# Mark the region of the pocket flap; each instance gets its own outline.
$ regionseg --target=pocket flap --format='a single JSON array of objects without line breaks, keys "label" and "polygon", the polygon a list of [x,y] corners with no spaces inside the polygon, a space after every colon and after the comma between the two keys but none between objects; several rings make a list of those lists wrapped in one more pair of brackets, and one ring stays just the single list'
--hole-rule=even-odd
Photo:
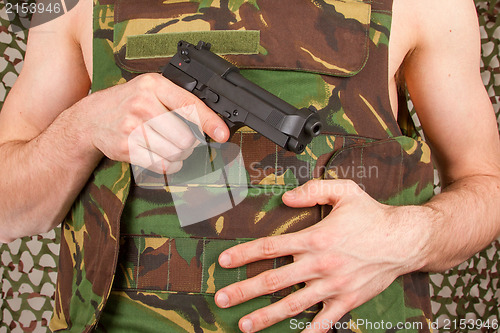
[{"label": "pocket flap", "polygon": [[114,49],[118,64],[123,68],[132,72],[158,72],[175,52],[177,41],[182,40],[195,44],[200,40],[212,43],[214,52],[220,54],[240,68],[298,70],[338,76],[353,76],[362,69],[368,58],[368,49],[371,6],[368,1],[352,0],[324,0],[320,1],[288,0],[284,1],[268,0],[191,1],[181,0],[160,1],[156,0],[117,0],[115,8]]}]

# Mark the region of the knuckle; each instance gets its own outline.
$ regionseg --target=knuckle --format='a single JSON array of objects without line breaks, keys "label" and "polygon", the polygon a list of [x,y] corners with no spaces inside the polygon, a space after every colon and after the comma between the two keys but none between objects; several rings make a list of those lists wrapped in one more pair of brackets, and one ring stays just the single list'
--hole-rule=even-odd
[{"label": "knuckle", "polygon": [[158,74],[154,73],[148,73],[141,75],[136,79],[136,83],[137,87],[135,88],[147,90],[151,89],[156,86],[156,83],[158,79]]},{"label": "knuckle", "polygon": [[307,238],[306,242],[307,242],[306,246],[314,252],[319,252],[323,253],[328,247],[331,242],[331,240],[328,234],[324,232],[316,232],[311,235],[311,236]]},{"label": "knuckle", "polygon": [[304,191],[305,190],[307,194],[312,195],[317,195],[319,194],[321,189],[322,181],[318,179],[312,179],[314,180],[309,180],[305,185]]},{"label": "knuckle", "polygon": [[165,172],[168,174],[172,174],[177,172],[181,170],[183,165],[184,164],[180,161],[179,161],[171,163],[165,162]]},{"label": "knuckle", "polygon": [[269,314],[267,311],[263,311],[258,315],[257,319],[261,324],[263,327],[267,327],[273,324],[273,323]]},{"label": "knuckle", "polygon": [[250,263],[251,261],[249,254],[249,252],[242,248],[236,248],[232,255],[234,261],[235,257],[237,261],[241,263]]},{"label": "knuckle", "polygon": [[319,262],[315,264],[312,269],[312,273],[316,275],[317,276],[323,276],[324,268],[323,264],[320,262]]},{"label": "knuckle", "polygon": [[184,113],[185,111],[189,112],[188,116],[191,118],[194,116],[191,110],[193,109],[189,106],[191,106],[196,104],[196,100],[194,97],[187,94],[183,94],[178,96],[177,100],[178,104],[178,109],[182,109]]},{"label": "knuckle", "polygon": [[180,158],[180,160],[184,160],[188,158],[190,156],[191,156],[194,151],[194,148],[188,148],[190,149],[186,149],[181,153]]},{"label": "knuckle", "polygon": [[145,106],[148,104],[147,99],[143,94],[134,94],[128,98],[126,102],[126,109],[128,114],[138,114],[136,115],[142,114],[147,111],[148,108]]},{"label": "knuckle", "polygon": [[181,102],[182,100],[185,105],[180,111],[182,116],[187,119],[196,120],[198,116],[198,113],[197,108],[195,104],[195,98],[194,96],[183,93],[180,97],[181,97]]},{"label": "knuckle", "polygon": [[177,162],[182,160],[181,155],[183,151],[181,149],[174,145],[171,146],[166,149],[162,150],[160,145],[156,145],[156,149],[161,152],[162,156],[164,156],[168,161],[173,162]]},{"label": "knuckle", "polygon": [[268,291],[273,292],[280,290],[280,280],[278,276],[275,271],[272,270],[270,271],[265,272],[263,277],[265,286]]},{"label": "knuckle", "polygon": [[359,192],[360,188],[359,186],[354,180],[350,179],[345,179],[343,183],[348,195],[356,194]]},{"label": "knuckle", "polygon": [[202,117],[204,118],[200,119],[200,125],[202,129],[207,130],[210,123],[209,118],[210,117]]},{"label": "knuckle", "polygon": [[292,316],[297,314],[303,311],[303,305],[299,298],[293,297],[289,297],[284,299],[284,302],[285,310],[288,316]]},{"label": "knuckle", "polygon": [[183,150],[188,150],[193,147],[194,144],[196,140],[193,135],[188,134],[180,137],[176,143],[177,147]]},{"label": "knuckle", "polygon": [[317,261],[314,267],[314,271],[319,274],[321,275],[325,275],[325,273],[327,273],[332,269],[332,265],[330,260],[326,260],[322,259],[321,260],[317,260]]},{"label": "knuckle", "polygon": [[272,257],[276,255],[278,250],[276,242],[274,237],[266,237],[262,239],[262,253],[267,257]]},{"label": "knuckle", "polygon": [[124,135],[130,135],[139,125],[138,121],[137,121],[136,117],[129,115],[125,115],[121,120],[118,126],[118,130]]},{"label": "knuckle", "polygon": [[239,285],[235,285],[234,288],[233,293],[239,301],[246,300],[246,295],[243,289]]}]

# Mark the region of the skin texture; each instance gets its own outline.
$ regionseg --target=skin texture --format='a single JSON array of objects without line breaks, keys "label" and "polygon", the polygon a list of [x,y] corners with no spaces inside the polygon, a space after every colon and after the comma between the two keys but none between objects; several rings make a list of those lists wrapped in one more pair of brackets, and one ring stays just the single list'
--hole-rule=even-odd
[{"label": "skin texture", "polygon": [[[345,313],[372,298],[383,290],[399,275],[418,270],[431,271],[444,270],[461,262],[483,248],[500,234],[500,145],[493,110],[479,76],[479,31],[473,2],[469,0],[412,1],[395,0],[390,48],[389,76],[391,104],[396,115],[396,80],[400,74],[405,79],[441,175],[443,192],[423,206],[390,207],[376,202],[350,181],[337,180],[311,181],[283,196],[284,203],[292,207],[305,207],[321,204],[333,205],[333,211],[316,225],[296,233],[266,238],[239,245],[222,253],[219,260],[222,267],[232,268],[266,258],[294,255],[294,263],[227,287],[217,292],[216,301],[219,306],[228,307],[300,282],[306,282],[306,287],[276,303],[247,315],[240,320],[240,330],[247,332],[257,331],[298,313],[319,301],[325,306],[315,319],[319,323],[324,319],[336,321]],[[145,74],[127,83],[87,96],[92,76],[91,23],[92,1],[81,0],[75,9],[55,20],[31,30],[24,67],[0,114],[0,165],[4,173],[0,198],[0,241],[8,242],[20,237],[44,232],[58,225],[102,156],[129,163],[128,136],[135,128],[143,126],[145,132],[157,135],[148,145],[139,140],[132,146],[147,158],[150,153],[146,146],[150,146],[160,162],[152,167],[174,173],[195,142],[181,123],[165,123],[162,131],[145,124],[149,119],[169,111],[195,104],[201,128],[220,143],[228,139],[229,131],[221,119],[196,98],[159,75]],[[180,131],[170,137],[171,131]],[[154,149],[161,146],[169,150]]]}]

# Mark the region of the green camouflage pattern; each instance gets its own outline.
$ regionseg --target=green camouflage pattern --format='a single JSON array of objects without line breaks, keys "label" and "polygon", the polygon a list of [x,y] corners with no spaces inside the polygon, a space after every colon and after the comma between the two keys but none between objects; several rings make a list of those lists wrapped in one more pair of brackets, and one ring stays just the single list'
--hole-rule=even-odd
[{"label": "green camouflage pattern", "polygon": [[[62,229],[58,279],[57,280],[54,313],[50,325],[51,330],[83,331],[86,327],[90,327],[89,317],[94,321],[104,304],[103,299],[109,292],[111,285],[112,279],[102,279],[103,276],[113,276],[114,268],[118,255],[117,251],[119,238],[119,222],[125,199],[128,193],[130,182],[130,174],[128,165],[107,160],[103,160],[80,195],[77,202],[63,224]],[[61,267],[75,267],[67,271]]]},{"label": "green camouflage pattern", "polygon": [[[238,67],[249,68],[262,68],[263,61],[266,68],[302,70],[346,76],[350,76],[362,70],[368,56],[367,42],[370,19],[370,5],[368,1],[321,1],[309,2],[306,7],[301,0],[291,0],[285,8],[278,2],[246,1],[224,1],[220,5],[213,1],[181,1],[176,3],[147,0],[139,1],[127,0],[117,2],[116,7],[117,12],[115,29],[118,38],[114,40],[115,53],[121,54],[118,60],[121,66],[133,71],[141,72],[156,71],[167,59],[148,59],[148,61],[134,61],[126,58],[127,36],[145,34],[154,34],[189,32],[236,30],[261,31],[261,39],[257,54],[244,55],[227,56],[228,60],[233,61]],[[296,21],[299,7],[303,15],[315,19]],[[303,54],[298,64],[292,54]],[[289,31],[294,31],[294,39],[289,38]],[[328,35],[317,32],[320,31],[329,31]],[[198,43],[194,38],[188,42]],[[279,21],[279,29],[274,28]],[[295,28],[300,21],[300,29]]]},{"label": "green camouflage pattern", "polygon": [[[387,54],[391,17],[391,1],[372,3],[361,1],[288,1],[286,6],[276,1],[139,1],[122,0],[114,4],[96,3],[94,9],[94,67],[93,92],[130,80],[141,72],[158,70],[158,64],[151,65],[149,59],[126,60],[126,37],[130,35],[177,32],[182,29],[209,30],[258,29],[261,37],[260,53],[252,55],[228,55],[228,59],[244,69],[243,75],[297,107],[316,106],[325,125],[323,134],[313,140],[304,153],[297,155],[277,148],[275,144],[246,128],[236,133],[230,141],[240,147],[251,187],[247,197],[233,209],[199,223],[181,228],[169,188],[142,188],[131,180],[129,165],[105,160],[83,191],[63,229],[60,268],[52,330],[89,331],[97,321],[96,331],[133,331],[134,326],[117,324],[115,316],[137,318],[137,311],[147,313],[152,332],[162,326],[181,332],[235,331],[239,318],[253,309],[272,303],[300,286],[255,299],[230,310],[217,309],[212,298],[218,288],[290,262],[288,258],[256,263],[237,270],[226,270],[219,267],[216,259],[222,251],[237,243],[255,238],[298,231],[316,223],[328,212],[328,206],[297,209],[287,208],[281,201],[282,193],[311,179],[351,178],[377,200],[391,204],[420,204],[432,197],[433,174],[429,148],[423,141],[403,135],[391,112],[387,89]],[[362,319],[372,322],[421,322],[421,332],[429,331],[426,324],[431,318],[426,274],[413,274],[399,278],[382,294],[346,315],[341,321],[352,322]],[[306,35],[289,38],[289,25],[301,20],[308,27]],[[312,309],[297,316],[296,320],[311,321],[318,309]],[[288,321],[272,326],[268,331],[292,331]],[[121,245],[114,287],[110,289],[119,248],[118,240]],[[350,331],[365,332],[374,331],[360,326]],[[187,184],[198,187],[204,186],[211,191],[210,185]],[[312,30],[314,43],[308,46]]]}]

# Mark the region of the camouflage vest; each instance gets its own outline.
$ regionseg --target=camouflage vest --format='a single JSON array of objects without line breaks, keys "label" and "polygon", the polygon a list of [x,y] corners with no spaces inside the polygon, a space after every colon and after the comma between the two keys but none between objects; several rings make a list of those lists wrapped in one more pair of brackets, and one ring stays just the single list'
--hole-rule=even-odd
[{"label": "camouflage vest", "polygon": [[[322,134],[311,142],[304,153],[297,155],[284,150],[247,128],[236,133],[230,141],[240,146],[250,184],[246,199],[231,210],[191,226],[180,227],[170,190],[141,188],[132,180],[130,165],[105,159],[100,164],[76,201],[64,224],[54,313],[50,326],[52,330],[88,331],[95,327],[105,329],[112,313],[121,313],[124,329],[135,322],[140,323],[141,331],[190,332],[237,332],[237,321],[242,315],[284,297],[300,285],[224,310],[216,308],[213,298],[215,291],[224,286],[290,262],[289,257],[255,263],[239,269],[225,270],[216,264],[219,253],[237,243],[264,236],[295,232],[319,222],[328,212],[328,206],[297,209],[286,207],[280,199],[284,192],[313,178],[324,179],[351,178],[378,201],[393,205],[421,204],[432,196],[433,172],[429,148],[416,134],[407,114],[404,103],[400,103],[400,119],[394,120],[388,94],[388,49],[391,21],[392,0],[226,0],[216,1],[194,0],[94,0],[94,74],[92,91],[96,91],[125,82],[142,73],[159,71],[175,50],[175,45],[180,38],[194,43],[202,39],[232,50],[224,57],[240,67],[247,78],[299,108],[314,105],[319,111],[324,126]],[[341,322],[350,324],[344,332],[364,332],[379,331],[359,324],[359,320],[374,323],[392,323],[419,322],[423,328],[406,332],[427,331],[427,323],[431,318],[426,274],[415,273],[400,277],[384,292],[367,303],[345,315]],[[298,322],[310,322],[319,308],[314,308],[295,317]],[[288,320],[272,328],[279,332],[296,331]]]}]

